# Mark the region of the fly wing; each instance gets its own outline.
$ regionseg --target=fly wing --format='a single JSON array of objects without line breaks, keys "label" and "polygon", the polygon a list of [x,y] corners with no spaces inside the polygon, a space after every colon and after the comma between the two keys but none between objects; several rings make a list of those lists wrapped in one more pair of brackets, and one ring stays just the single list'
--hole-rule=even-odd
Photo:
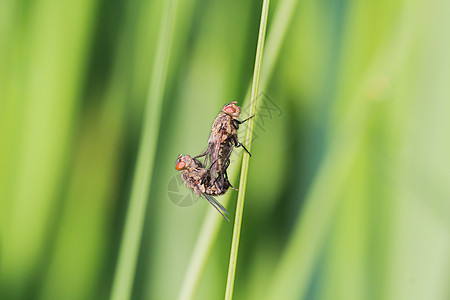
[{"label": "fly wing", "polygon": [[225,214],[229,215],[229,214],[225,208],[213,197],[204,193],[202,193],[203,195],[214,208],[229,222],[231,221],[225,216]]},{"label": "fly wing", "polygon": [[219,159],[219,155],[221,140],[221,134],[216,134],[211,140],[209,145],[210,149],[209,154],[210,165],[209,167],[211,170],[211,178],[215,178],[218,169],[217,164],[218,164],[217,160]]}]

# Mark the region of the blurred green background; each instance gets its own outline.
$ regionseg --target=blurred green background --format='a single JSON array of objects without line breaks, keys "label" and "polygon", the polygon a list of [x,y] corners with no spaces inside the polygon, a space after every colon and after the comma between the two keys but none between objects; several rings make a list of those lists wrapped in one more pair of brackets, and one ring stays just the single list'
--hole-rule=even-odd
[{"label": "blurred green background", "polygon": [[[159,135],[148,156],[154,159],[142,235],[132,290],[132,299],[177,299],[207,211],[221,225],[211,251],[192,299],[221,299],[224,295],[233,224],[223,220],[204,199],[185,205],[175,202],[174,194],[191,196],[189,189],[176,183],[175,160],[180,153],[195,155],[206,149],[210,126],[222,106],[234,99],[243,105],[243,117],[248,116],[246,93],[251,82],[262,1],[172,1],[172,14],[164,14],[164,1],[83,0],[79,1],[35,0],[1,0],[0,9],[0,299],[106,299],[110,297],[135,170],[147,102],[152,106],[152,73],[161,80],[162,110],[154,112],[160,119],[150,130]],[[234,294],[235,299],[335,299],[450,300],[450,33],[450,2],[445,0],[317,1],[273,0],[270,5],[267,37],[262,70],[260,106],[255,125]],[[241,152],[235,153],[230,171],[232,182],[237,187]],[[158,73],[157,47],[168,57],[167,74]],[[234,216],[236,192],[231,190],[229,200],[218,198]],[[161,45],[160,26],[173,22],[173,29],[161,34],[171,43]]]}]

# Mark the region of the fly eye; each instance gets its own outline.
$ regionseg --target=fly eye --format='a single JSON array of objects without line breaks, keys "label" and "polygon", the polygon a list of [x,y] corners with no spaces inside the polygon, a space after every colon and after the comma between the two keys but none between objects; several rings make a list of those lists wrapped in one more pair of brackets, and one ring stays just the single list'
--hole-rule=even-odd
[{"label": "fly eye", "polygon": [[179,161],[181,162],[178,162],[176,166],[176,170],[180,170],[184,168],[186,165],[187,164],[183,161]]},{"label": "fly eye", "polygon": [[231,114],[232,114],[236,113],[236,109],[231,105],[229,106],[228,106],[224,108],[224,112]]}]

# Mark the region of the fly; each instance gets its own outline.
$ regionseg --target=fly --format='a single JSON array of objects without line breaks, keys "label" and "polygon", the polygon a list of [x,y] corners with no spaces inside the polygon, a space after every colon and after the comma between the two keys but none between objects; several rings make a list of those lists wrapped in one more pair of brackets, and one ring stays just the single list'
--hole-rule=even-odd
[{"label": "fly", "polygon": [[228,221],[230,220],[224,215],[229,213],[213,196],[223,195],[231,185],[228,181],[219,190],[216,185],[212,183],[209,170],[205,168],[200,161],[187,155],[180,155],[177,160],[176,170],[181,171],[181,177],[187,187],[193,190],[197,196],[202,196]]},{"label": "fly", "polygon": [[212,126],[210,135],[208,141],[208,147],[205,152],[193,158],[205,157],[205,166],[209,158],[210,165],[209,168],[211,177],[216,186],[220,190],[228,181],[228,176],[226,171],[230,162],[229,158],[234,147],[242,147],[251,157],[250,153],[243,144],[238,141],[237,132],[239,125],[254,117],[253,115],[242,121],[238,120],[241,113],[241,108],[237,106],[237,102],[234,101],[223,106],[221,113],[216,118]]}]

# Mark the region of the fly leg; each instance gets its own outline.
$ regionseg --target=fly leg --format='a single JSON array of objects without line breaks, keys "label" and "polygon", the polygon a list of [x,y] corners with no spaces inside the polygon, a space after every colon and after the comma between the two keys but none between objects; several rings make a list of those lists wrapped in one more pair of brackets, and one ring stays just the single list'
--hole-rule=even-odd
[{"label": "fly leg", "polygon": [[226,180],[226,184],[230,186],[229,187],[236,191],[238,191],[240,190],[232,186],[228,179],[229,178],[224,179]]},{"label": "fly leg", "polygon": [[213,162],[211,162],[211,164],[209,168],[208,167],[209,174],[210,172],[210,177],[215,177],[215,174],[211,174],[211,171],[214,165],[217,163],[218,159],[217,159]]},{"label": "fly leg", "polygon": [[212,168],[214,164],[216,164],[218,160],[215,160],[215,161],[211,163],[211,165],[209,169],[210,175],[210,182],[216,186],[217,190],[219,193],[220,195],[223,191],[224,181],[224,179],[222,175],[222,171],[220,169],[217,173],[218,175],[216,178],[215,173],[213,177],[211,174],[211,168]]},{"label": "fly leg", "polygon": [[213,182],[215,186],[216,187],[219,194],[223,194],[222,193],[224,189],[225,179],[223,176],[223,174],[220,170],[218,173],[218,176],[215,178],[214,178]]},{"label": "fly leg", "polygon": [[[238,191],[238,189],[232,186],[228,179],[227,171],[226,171],[230,163],[229,157],[228,159],[227,157],[226,162],[224,166],[223,176],[224,180],[224,186],[225,184],[227,185],[233,189],[237,191]],[[230,156],[229,154],[228,157]]]},{"label": "fly leg", "polygon": [[205,152],[194,157],[192,158],[196,159],[204,156],[208,154],[208,150],[206,151]]},{"label": "fly leg", "polygon": [[243,147],[243,148],[250,156],[251,158],[251,155],[249,151],[247,149],[243,144],[239,142],[236,135],[233,136],[233,141],[235,145],[236,149],[238,147]]},{"label": "fly leg", "polygon": [[[212,182],[215,186],[220,195],[221,193],[229,187],[231,187],[234,189],[228,180],[228,178],[226,170],[229,164],[229,160],[228,158],[225,165],[224,165],[222,170],[218,170],[217,173],[217,177],[212,178]],[[214,161],[217,162],[217,161],[218,160]]]},{"label": "fly leg", "polygon": [[222,149],[229,149],[230,151],[223,151],[226,153],[222,160],[224,162],[219,174],[218,179],[220,179],[220,183],[221,189],[226,189],[229,187],[235,189],[228,180],[227,169],[230,163],[230,161],[229,157],[231,156],[231,150],[233,146],[228,142],[224,142],[226,143],[221,145],[223,145]]},{"label": "fly leg", "polygon": [[251,116],[241,121],[235,119],[234,121],[238,123],[239,124],[241,124],[245,122],[254,117],[256,116],[254,115]]},{"label": "fly leg", "polygon": [[[215,186],[219,194],[222,194],[224,190],[228,189],[230,187],[235,190],[238,191],[238,189],[234,188],[231,184],[228,179],[228,176],[226,171],[230,163],[229,157],[228,159],[227,157],[223,170],[218,170],[217,175],[217,177],[212,177],[210,174],[210,180],[209,182]],[[217,162],[217,160],[213,163],[213,164]]]},{"label": "fly leg", "polygon": [[209,146],[208,148],[205,152],[198,155],[192,158],[195,159],[199,158],[205,156],[206,156],[204,161],[204,165],[206,166],[208,158],[208,155],[210,151]]},{"label": "fly leg", "polygon": [[[225,163],[223,169],[224,180],[224,184],[226,184],[233,189],[237,191],[239,190],[235,188],[231,185],[231,184],[228,179],[227,170],[228,167],[230,163],[230,161],[229,157],[230,157],[232,152],[230,150],[224,159]],[[232,147],[232,145],[229,146]]]}]

